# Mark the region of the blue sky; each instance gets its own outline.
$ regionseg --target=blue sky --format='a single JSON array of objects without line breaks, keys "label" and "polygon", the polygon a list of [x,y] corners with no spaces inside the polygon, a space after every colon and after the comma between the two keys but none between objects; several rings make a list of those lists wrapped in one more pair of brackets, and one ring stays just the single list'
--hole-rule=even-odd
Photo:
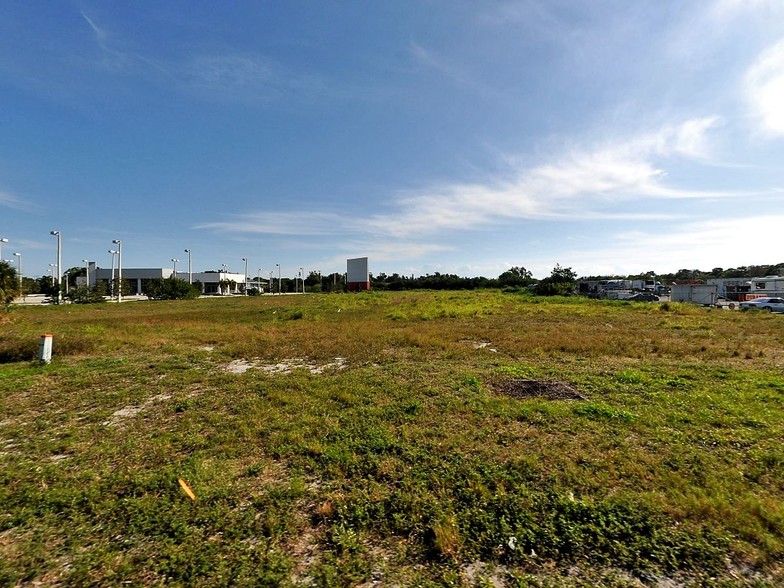
[{"label": "blue sky", "polygon": [[583,275],[723,267],[784,262],[780,239],[784,218],[784,3],[779,0],[702,0],[490,1],[476,0],[153,2],[106,3],[86,0],[39,3],[12,1],[0,4],[0,235],[5,259],[21,251],[25,275],[44,276],[57,254],[53,228],[62,231],[64,269],[91,259],[108,268],[113,239],[122,239],[125,267],[168,267],[192,248],[194,271],[227,267],[241,273],[247,256],[251,275],[281,266],[285,276],[304,270],[345,271],[346,257],[369,256],[371,271],[420,275],[435,272],[493,276],[520,264],[543,278],[557,262]]}]

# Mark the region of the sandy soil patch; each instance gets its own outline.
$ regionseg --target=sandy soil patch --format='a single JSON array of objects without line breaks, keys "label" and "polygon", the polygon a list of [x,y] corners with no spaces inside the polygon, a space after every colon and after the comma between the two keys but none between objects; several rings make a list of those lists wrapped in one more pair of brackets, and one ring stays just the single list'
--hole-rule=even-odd
[{"label": "sandy soil patch", "polygon": [[329,370],[339,370],[345,368],[347,363],[346,358],[336,357],[332,361],[324,363],[318,363],[302,358],[285,358],[278,362],[274,363],[265,363],[259,360],[253,360],[241,359],[235,360],[224,366],[225,370],[231,373],[240,374],[252,369],[258,370],[271,375],[288,374],[296,370],[306,370],[313,374],[321,374]]},{"label": "sandy soil patch", "polygon": [[143,412],[149,409],[156,404],[171,398],[171,395],[163,393],[152,397],[139,405],[129,405],[118,410],[113,413],[111,418],[102,424],[109,426],[119,426],[126,419],[134,417]]}]

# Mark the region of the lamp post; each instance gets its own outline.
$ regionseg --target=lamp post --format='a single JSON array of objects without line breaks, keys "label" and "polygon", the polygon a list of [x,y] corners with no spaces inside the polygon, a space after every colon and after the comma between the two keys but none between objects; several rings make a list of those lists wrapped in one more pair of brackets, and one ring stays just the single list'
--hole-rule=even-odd
[{"label": "lamp post", "polygon": [[189,283],[192,284],[192,274],[191,255],[191,251],[192,250],[188,249],[183,250],[188,254],[188,269]]},{"label": "lamp post", "polygon": [[248,259],[246,258],[241,258],[243,259],[241,260],[245,262],[244,281],[244,293],[247,297],[248,293]]},{"label": "lamp post", "polygon": [[62,291],[61,284],[62,274],[61,251],[61,232],[58,230],[52,230],[49,235],[56,236],[57,240],[57,303],[60,304],[62,300]]},{"label": "lamp post", "polygon": [[89,262],[87,259],[83,259],[82,262],[85,263],[86,275],[86,285],[89,290],[90,285],[89,272]]},{"label": "lamp post", "polygon": [[114,295],[114,290],[115,282],[114,284],[115,276],[115,256],[118,252],[115,250],[107,250],[111,255],[111,273],[110,292],[110,296],[113,297]]},{"label": "lamp post", "polygon": [[301,267],[300,270],[300,276],[302,287],[302,292],[304,295],[305,291],[305,282],[304,284],[305,277],[304,272],[304,268]]},{"label": "lamp post", "polygon": [[118,271],[118,282],[117,301],[118,303],[122,302],[122,240],[117,239],[112,241],[113,243],[118,245],[118,265],[117,263]]},{"label": "lamp post", "polygon": [[3,243],[7,243],[10,241],[6,238],[0,238],[0,260],[2,260],[3,259],[2,254],[2,245]]},{"label": "lamp post", "polygon": [[278,268],[278,294],[281,294],[281,271],[280,264],[276,263],[276,267]]},{"label": "lamp post", "polygon": [[258,268],[257,273],[257,286],[259,290],[259,294],[263,294],[263,289],[261,285],[261,281],[260,275],[261,277],[262,268]]},{"label": "lamp post", "polygon": [[50,275],[51,288],[54,290],[54,268],[56,267],[56,263],[50,263],[48,272]]},{"label": "lamp post", "polygon": [[13,255],[17,257],[18,265],[18,277],[20,293],[21,293],[24,301],[26,301],[23,285],[22,270],[22,254],[17,252],[16,251]]},{"label": "lamp post", "polygon": [[173,272],[172,276],[175,280],[177,275],[176,269],[176,265],[178,261],[179,263],[179,259],[172,258],[171,260],[173,263]]},{"label": "lamp post", "polygon": [[274,282],[273,275],[274,277],[273,271],[269,271],[269,282],[268,280],[269,293],[272,294],[273,292],[273,286]]}]

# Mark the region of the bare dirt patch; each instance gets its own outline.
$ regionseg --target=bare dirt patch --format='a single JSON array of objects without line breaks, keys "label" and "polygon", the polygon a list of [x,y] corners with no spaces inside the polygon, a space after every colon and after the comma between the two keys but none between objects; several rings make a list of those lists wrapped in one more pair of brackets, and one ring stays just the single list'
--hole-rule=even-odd
[{"label": "bare dirt patch", "polygon": [[264,363],[258,360],[251,360],[241,359],[235,360],[224,366],[224,369],[230,373],[241,374],[251,369],[259,370],[271,375],[284,374],[289,374],[295,370],[306,370],[315,375],[321,374],[328,370],[339,370],[345,368],[346,364],[346,359],[339,357],[335,357],[332,361],[320,364],[301,358],[285,358],[275,363]]},{"label": "bare dirt patch", "polygon": [[490,347],[492,344],[492,342],[484,340],[477,340],[463,339],[458,342],[464,344],[470,345],[474,350],[487,349],[492,352],[497,352],[497,349]]},{"label": "bare dirt patch", "polygon": [[543,398],[550,400],[587,400],[587,397],[581,392],[567,383],[556,381],[543,381],[517,378],[495,383],[493,389],[499,393],[516,398],[521,399],[536,397]]},{"label": "bare dirt patch", "polygon": [[155,405],[171,398],[171,394],[159,394],[150,398],[146,401],[139,405],[130,405],[116,411],[112,415],[111,419],[102,423],[107,426],[118,426],[122,424],[125,419],[132,418],[145,411],[150,409]]}]

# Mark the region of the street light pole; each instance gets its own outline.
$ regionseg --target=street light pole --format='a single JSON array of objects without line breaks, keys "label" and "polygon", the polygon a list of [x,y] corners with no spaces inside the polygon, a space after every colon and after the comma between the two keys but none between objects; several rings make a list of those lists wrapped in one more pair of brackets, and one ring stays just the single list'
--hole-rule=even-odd
[{"label": "street light pole", "polygon": [[0,238],[0,261],[4,260],[3,259],[2,254],[2,245],[3,243],[7,243],[10,241],[6,238]]},{"label": "street light pole", "polygon": [[61,253],[61,232],[57,230],[50,231],[50,235],[56,236],[57,240],[57,302],[59,305],[62,301],[62,291],[61,284],[62,276]]},{"label": "street light pole", "polygon": [[53,263],[49,263],[49,271],[51,284],[51,289],[54,290],[54,269],[57,265]]},{"label": "street light pole", "polygon": [[192,250],[188,249],[183,250],[188,254],[188,267],[189,283],[192,284],[192,274],[191,255],[191,251]]},{"label": "street light pole", "polygon": [[302,285],[302,292],[304,295],[305,291],[305,285],[304,281],[305,279],[304,268],[301,267],[300,270],[300,277]]},{"label": "street light pole", "polygon": [[18,275],[20,294],[21,292],[24,302],[26,299],[24,292],[22,272],[22,254],[17,252],[16,251],[13,255],[17,257],[18,263]]},{"label": "street light pole", "polygon": [[111,277],[110,288],[109,293],[110,291],[110,297],[114,297],[115,277],[115,256],[118,252],[115,250],[107,250],[111,255]]},{"label": "street light pole", "polygon": [[241,258],[243,259],[241,260],[245,262],[245,270],[244,275],[245,273],[244,282],[244,293],[247,297],[248,293],[248,259],[246,258]]},{"label": "street light pole", "polygon": [[278,291],[279,289],[278,294],[281,294],[281,271],[280,264],[275,263],[278,269],[278,283],[279,281],[278,287],[279,285]]},{"label": "street light pole", "polygon": [[173,263],[173,272],[172,276],[175,280],[177,275],[176,269],[176,265],[178,261],[179,263],[179,259],[172,258],[171,260]]},{"label": "street light pole", "polygon": [[118,284],[117,301],[119,304],[122,300],[122,240],[117,239],[112,241],[113,243],[118,245]]}]

